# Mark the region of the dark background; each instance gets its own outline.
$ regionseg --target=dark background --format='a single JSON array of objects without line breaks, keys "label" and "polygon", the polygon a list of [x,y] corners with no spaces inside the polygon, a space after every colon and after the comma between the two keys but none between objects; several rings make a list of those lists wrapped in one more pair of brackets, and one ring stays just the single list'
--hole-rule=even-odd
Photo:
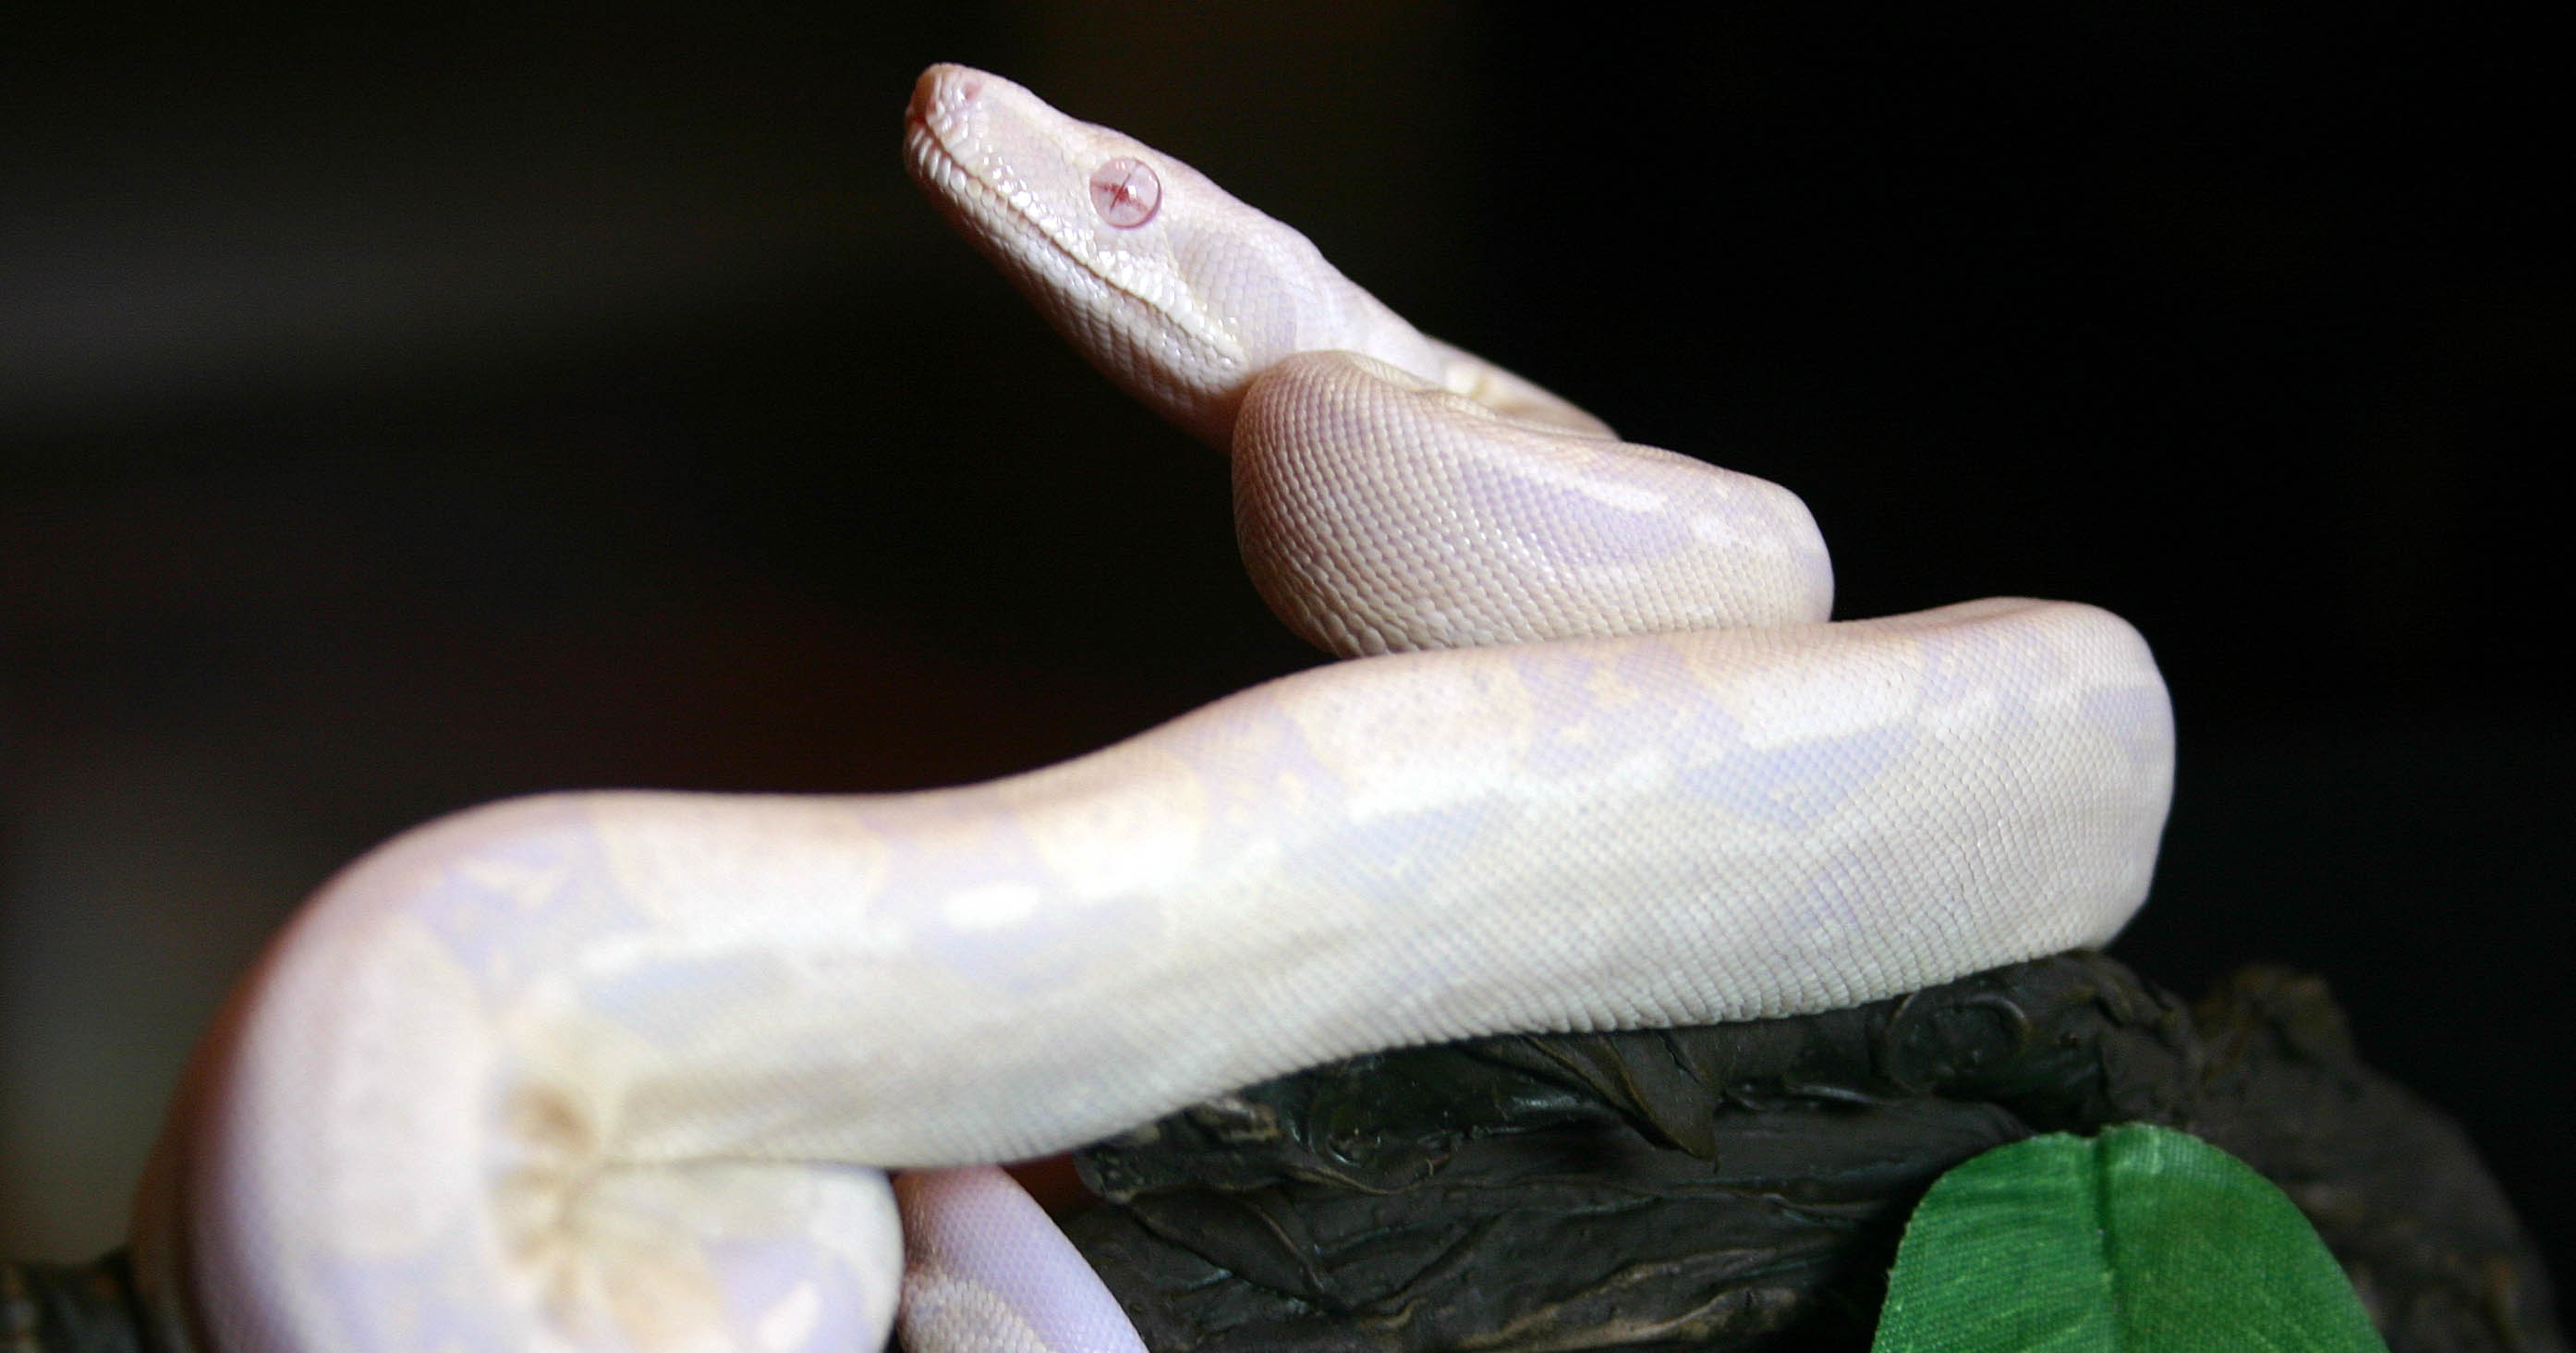
[{"label": "dark background", "polygon": [[1700,454],[1798,490],[1834,544],[1845,616],[2007,593],[2088,599],[2125,613],[2155,644],[2178,704],[2182,769],[2156,896],[2116,952],[2186,992],[2241,960],[2278,959],[2329,977],[2372,1058],[2464,1121],[2571,1278],[2565,977],[2571,944],[2567,676],[2537,651],[2562,625],[2560,494],[2532,466],[2564,453],[2571,358],[2567,224],[2540,209],[2567,174],[2539,38],[2471,15],[2244,5],[1944,6],[1896,15],[1813,1],[1720,6],[1664,29],[1585,7],[1052,3],[790,13],[525,5],[510,19],[264,9],[223,21],[32,15],[0,22],[0,1252],[74,1258],[108,1244],[187,1041],[267,931],[334,866],[406,824],[495,795],[579,785],[887,791],[989,776],[1077,753],[1312,658],[1263,613],[1233,560],[1223,464],[1108,391],[914,197],[896,157],[901,103],[926,62],[973,62],[1176,153],[1298,226],[1402,313],[1570,395],[1637,439]]}]

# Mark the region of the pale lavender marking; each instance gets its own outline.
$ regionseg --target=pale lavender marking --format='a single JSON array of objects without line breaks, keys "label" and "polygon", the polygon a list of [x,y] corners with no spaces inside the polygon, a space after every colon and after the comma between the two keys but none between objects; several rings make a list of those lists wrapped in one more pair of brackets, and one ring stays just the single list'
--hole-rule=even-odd
[{"label": "pale lavender marking", "polygon": [[[1490,830],[1497,804],[1463,804],[1354,822],[1340,775],[1318,758],[1300,728],[1273,706],[1263,706],[1223,725],[1197,724],[1180,727],[1179,747],[1207,797],[1209,854],[1228,857],[1247,847],[1273,845],[1291,825],[1278,801],[1280,777],[1294,776],[1306,797],[1299,811],[1304,845],[1292,867],[1311,890],[1366,902],[1380,915],[1403,916],[1417,912],[1424,889],[1457,870],[1458,862]],[[1428,948],[1406,945],[1385,952],[1387,990],[1439,989],[1453,981],[1467,961]]]},{"label": "pale lavender marking", "polygon": [[[729,1325],[740,1347],[780,1353],[841,1353],[862,1349],[883,1318],[892,1314],[869,1311],[864,1287],[838,1256],[810,1242],[729,1240],[706,1247],[723,1295]],[[810,1284],[817,1300],[815,1323],[804,1339],[792,1345],[773,1346],[762,1339],[760,1325],[801,1284]]]},{"label": "pale lavender marking", "polygon": [[[1150,898],[1123,896],[1068,902],[1047,884],[1054,873],[1011,811],[989,789],[960,790],[937,810],[946,823],[973,827],[972,840],[929,851],[917,845],[922,824],[918,813],[871,818],[870,824],[891,847],[876,893],[892,913],[906,921],[921,953],[970,978],[1019,995],[1066,985],[1115,961],[1114,955],[1162,929],[1161,908]],[[985,888],[1035,889],[1041,897],[1035,909],[1014,922],[987,927],[956,923],[946,910],[956,896]]]},{"label": "pale lavender marking", "polygon": [[650,962],[609,973],[591,975],[582,980],[581,1008],[603,1015],[643,1037],[666,1047],[689,1043],[710,1024],[775,995],[784,985],[780,960],[771,954],[730,952],[702,958],[658,955]]},{"label": "pale lavender marking", "polygon": [[1151,943],[1166,927],[1160,900],[1139,895],[1120,895],[1072,903],[1043,901],[1022,920],[990,928],[952,925],[935,914],[916,933],[924,948],[956,972],[1021,996],[1074,985],[1117,962],[1117,955]]},{"label": "pale lavender marking", "polygon": [[[1896,890],[1882,875],[1890,864],[1878,854],[1827,856],[1805,882],[1796,911],[1783,919],[1788,947],[1830,956],[1849,953],[1853,936],[1885,929],[1887,900]],[[1959,897],[1915,897],[1903,921],[1916,934],[1953,934],[1966,929]],[[1789,966],[1809,973],[1809,987],[1796,1004],[1802,1009],[1843,1008],[1869,998],[1852,987],[1818,981],[1842,970],[1836,962]],[[1920,873],[1919,861],[1909,866],[1908,873]]]},{"label": "pale lavender marking", "polygon": [[[1759,749],[1737,744],[1718,763],[1686,770],[1678,779],[1683,788],[1698,797],[1722,803],[1741,818],[1800,833],[1840,813],[1853,796],[1865,790],[1914,745],[1918,732],[1910,725],[1895,725]],[[1711,725],[1725,718],[1714,714]]]},{"label": "pale lavender marking", "polygon": [[1529,760],[1533,773],[1577,775],[1643,747],[1690,749],[1676,771],[1679,788],[1698,799],[1720,804],[1741,818],[1799,832],[1837,813],[1910,748],[1919,734],[1911,725],[1895,725],[1764,748],[1750,746],[1739,721],[1704,696],[1683,658],[1664,643],[1640,642],[1621,646],[1609,660],[1609,673],[1636,698],[1615,707],[1602,701],[1586,684],[1600,671],[1594,663],[1535,657],[1516,661],[1525,682],[1538,697],[1542,745]]},{"label": "pale lavender marking", "polygon": [[[609,886],[609,875],[591,829],[569,812],[564,815],[570,829],[527,832],[479,848],[466,860],[443,869],[437,882],[421,894],[415,911],[491,998],[506,998],[533,976],[560,969],[566,959],[605,936],[645,930],[649,922]],[[510,887],[512,880],[543,881],[545,891],[532,899]],[[505,865],[499,882],[476,876],[478,865]]]},{"label": "pale lavender marking", "polygon": [[[1547,653],[1508,647],[1496,650],[1511,661],[1519,681],[1532,698],[1534,740],[1523,767],[1531,775],[1552,779],[1576,777],[1600,771],[1643,750],[1671,748],[1689,731],[1690,709],[1701,701],[1682,698],[1680,688],[1689,678],[1681,658],[1660,642],[1622,644],[1603,660],[1566,652]],[[1603,701],[1591,685],[1605,675],[1636,689],[1637,698],[1619,705]]]},{"label": "pale lavender marking", "polygon": [[2053,649],[2023,626],[1941,625],[1910,631],[1917,643],[1923,674],[1920,693],[1927,708],[1937,708],[1968,699],[1991,696],[1997,703],[1998,723],[2025,727],[2033,721],[2030,700],[2033,677],[2058,675],[2065,665]]},{"label": "pale lavender marking", "polygon": [[1226,720],[1192,717],[1168,728],[1169,746],[1189,769],[1205,796],[1203,847],[1210,858],[1222,858],[1275,841],[1286,823],[1279,797],[1281,779],[1292,778],[1302,787],[1306,820],[1337,825],[1348,818],[1346,792],[1338,772],[1317,757],[1300,727],[1274,703],[1238,701]]},{"label": "pale lavender marking", "polygon": [[1479,520],[1515,543],[1515,548],[1550,564],[1582,568],[1654,562],[1691,548],[1695,539],[1688,525],[1665,510],[1630,510],[1602,501],[1599,497],[1470,461],[1457,466],[1459,481]]},{"label": "pale lavender marking", "polygon": [[896,1182],[907,1250],[999,1299],[1026,1326],[1041,1333],[1051,1347],[1070,1353],[1144,1353],[1133,1328],[1075,1248],[1018,1185],[996,1167],[905,1172]]},{"label": "pale lavender marking", "polygon": [[2172,704],[2162,691],[2137,685],[2088,691],[2080,704],[2086,720],[2114,741],[2133,768],[2167,757],[2172,741]]},{"label": "pale lavender marking", "polygon": [[1345,824],[1329,841],[1300,854],[1296,868],[1331,894],[1366,900],[1382,911],[1408,909],[1416,905],[1422,891],[1458,869],[1458,862],[1477,846],[1495,820],[1498,809],[1492,802],[1472,801],[1375,817],[1367,822]]},{"label": "pale lavender marking", "polygon": [[451,1260],[468,1244],[461,1224],[426,1249],[403,1257],[364,1261],[329,1256],[318,1259],[314,1270],[343,1329],[353,1336],[350,1347],[377,1349],[453,1349],[471,1353],[513,1353],[523,1347],[517,1322],[507,1321],[486,1274],[457,1272]]},{"label": "pale lavender marking", "polygon": [[1317,756],[1300,728],[1273,706],[1223,725],[1183,725],[1176,748],[1204,792],[1206,805],[1205,854],[1222,858],[1248,846],[1274,843],[1290,825],[1279,798],[1279,779],[1293,775],[1307,797],[1298,810],[1299,822],[1326,830],[1301,857],[1301,869],[1331,891],[1399,909],[1413,905],[1424,877],[1451,870],[1477,843],[1494,818],[1494,804],[1461,803],[1353,822],[1341,776]]}]

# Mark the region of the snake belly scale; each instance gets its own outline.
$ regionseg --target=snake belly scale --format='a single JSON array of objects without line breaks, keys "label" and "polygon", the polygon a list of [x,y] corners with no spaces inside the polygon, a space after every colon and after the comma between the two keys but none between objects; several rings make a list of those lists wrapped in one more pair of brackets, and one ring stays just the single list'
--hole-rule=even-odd
[{"label": "snake belly scale", "polygon": [[137,1263],[161,1340],[205,1353],[855,1349],[882,1343],[899,1301],[912,1350],[1134,1348],[1124,1317],[994,1163],[1068,1148],[1262,1077],[1382,1047],[1489,1033],[1699,1023],[1837,1007],[2113,936],[2146,895],[2173,774],[2170,703],[2146,646],[2125,622],[2086,605],[1997,598],[1880,620],[1829,622],[1830,566],[1805,507],[1779,487],[1616,439],[1593,418],[1534,385],[1417,331],[1333,270],[1305,239],[1133,138],[1063,116],[1008,80],[947,65],[922,76],[906,119],[909,164],[930,199],[1113,381],[1234,460],[1239,534],[1261,592],[1295,629],[1348,659],[1250,689],[1087,757],[985,784],[890,796],[547,795],[464,811],[396,838],[327,882],[236,991],[193,1063],[137,1203]]}]

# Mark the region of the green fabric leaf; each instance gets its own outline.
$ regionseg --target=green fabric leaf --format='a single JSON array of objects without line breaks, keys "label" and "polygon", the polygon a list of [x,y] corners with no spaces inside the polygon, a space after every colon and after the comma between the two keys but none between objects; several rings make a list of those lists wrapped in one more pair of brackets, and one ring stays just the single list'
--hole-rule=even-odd
[{"label": "green fabric leaf", "polygon": [[1945,1173],[1919,1205],[1902,1240],[1873,1353],[2001,1353],[2005,1350],[2079,1350],[2121,1353],[2236,1353],[2385,1350],[2341,1269],[2291,1200],[2248,1166],[2185,1132],[2131,1123],[2089,1139],[2056,1133],[1988,1151]]}]

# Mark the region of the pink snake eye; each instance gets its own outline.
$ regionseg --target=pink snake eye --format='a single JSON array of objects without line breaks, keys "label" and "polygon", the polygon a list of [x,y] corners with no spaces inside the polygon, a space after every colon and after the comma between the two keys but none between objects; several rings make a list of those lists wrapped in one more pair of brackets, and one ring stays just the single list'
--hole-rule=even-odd
[{"label": "pink snake eye", "polygon": [[1107,161],[1092,173],[1089,182],[1091,201],[1098,215],[1112,227],[1129,229],[1143,225],[1153,217],[1159,207],[1161,188],[1158,177],[1148,165],[1131,157],[1120,156]]}]

